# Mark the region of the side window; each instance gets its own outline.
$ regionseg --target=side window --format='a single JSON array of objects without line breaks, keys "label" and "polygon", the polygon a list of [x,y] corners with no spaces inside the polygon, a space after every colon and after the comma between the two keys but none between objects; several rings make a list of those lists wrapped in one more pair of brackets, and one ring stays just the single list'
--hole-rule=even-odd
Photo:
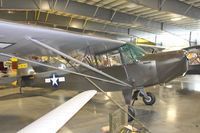
[{"label": "side window", "polygon": [[110,62],[110,66],[117,66],[123,64],[121,62],[120,53],[119,52],[115,54],[111,54],[109,57]]},{"label": "side window", "polygon": [[97,55],[96,57],[98,65],[98,67],[108,67],[109,65],[109,64],[106,54],[102,54],[104,55]]},{"label": "side window", "polygon": [[96,57],[97,61],[99,67],[106,67],[117,66],[123,64],[121,63],[121,59],[120,55],[119,50],[115,50],[111,51],[101,55],[97,55]]}]

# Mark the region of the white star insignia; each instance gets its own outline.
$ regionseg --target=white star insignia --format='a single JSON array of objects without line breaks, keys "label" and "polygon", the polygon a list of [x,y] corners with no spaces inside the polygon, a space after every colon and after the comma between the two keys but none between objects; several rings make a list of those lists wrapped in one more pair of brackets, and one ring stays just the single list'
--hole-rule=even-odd
[{"label": "white star insignia", "polygon": [[57,87],[58,85],[58,81],[57,83],[58,79],[59,78],[55,77],[55,74],[52,75],[54,76],[50,79],[52,82],[52,86],[56,85]]},{"label": "white star insignia", "polygon": [[59,76],[55,73],[54,73],[49,77],[51,78],[46,78],[45,81],[45,83],[51,83],[52,86],[55,87],[59,86],[60,81],[61,82],[65,82],[65,77],[57,77]]}]

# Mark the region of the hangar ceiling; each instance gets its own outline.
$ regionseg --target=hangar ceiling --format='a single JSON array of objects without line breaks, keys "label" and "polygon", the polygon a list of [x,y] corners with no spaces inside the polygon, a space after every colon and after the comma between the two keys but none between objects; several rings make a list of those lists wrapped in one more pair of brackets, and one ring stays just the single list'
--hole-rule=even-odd
[{"label": "hangar ceiling", "polygon": [[86,33],[105,36],[116,39],[129,39],[136,36],[143,38],[155,43],[159,44],[164,43],[160,35],[167,34],[181,39],[189,44],[194,45],[198,43],[198,40],[192,31],[200,29],[200,9],[198,5],[200,0],[14,0],[0,0],[0,18],[2,19],[16,21],[24,23],[41,25],[43,26],[47,26]]},{"label": "hangar ceiling", "polygon": [[180,1],[193,6],[196,7],[200,8],[200,0],[178,0]]}]

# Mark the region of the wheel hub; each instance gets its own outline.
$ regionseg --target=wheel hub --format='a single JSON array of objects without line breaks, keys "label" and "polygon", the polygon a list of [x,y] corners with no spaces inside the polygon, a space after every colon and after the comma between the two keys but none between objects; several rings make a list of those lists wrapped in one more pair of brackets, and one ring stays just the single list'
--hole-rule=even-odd
[{"label": "wheel hub", "polygon": [[150,96],[147,96],[146,100],[145,98],[146,102],[151,102],[151,100],[152,100]]}]

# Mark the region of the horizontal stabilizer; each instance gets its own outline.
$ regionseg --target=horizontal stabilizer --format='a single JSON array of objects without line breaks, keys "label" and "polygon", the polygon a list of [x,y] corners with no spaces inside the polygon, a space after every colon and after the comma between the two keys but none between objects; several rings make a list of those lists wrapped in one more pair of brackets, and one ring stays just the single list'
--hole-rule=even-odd
[{"label": "horizontal stabilizer", "polygon": [[94,90],[90,90],[88,91],[82,92],[82,93],[77,95],[58,107],[32,123],[19,131],[17,132],[20,133],[55,133],[67,122],[86,104],[86,103],[98,92]]}]

